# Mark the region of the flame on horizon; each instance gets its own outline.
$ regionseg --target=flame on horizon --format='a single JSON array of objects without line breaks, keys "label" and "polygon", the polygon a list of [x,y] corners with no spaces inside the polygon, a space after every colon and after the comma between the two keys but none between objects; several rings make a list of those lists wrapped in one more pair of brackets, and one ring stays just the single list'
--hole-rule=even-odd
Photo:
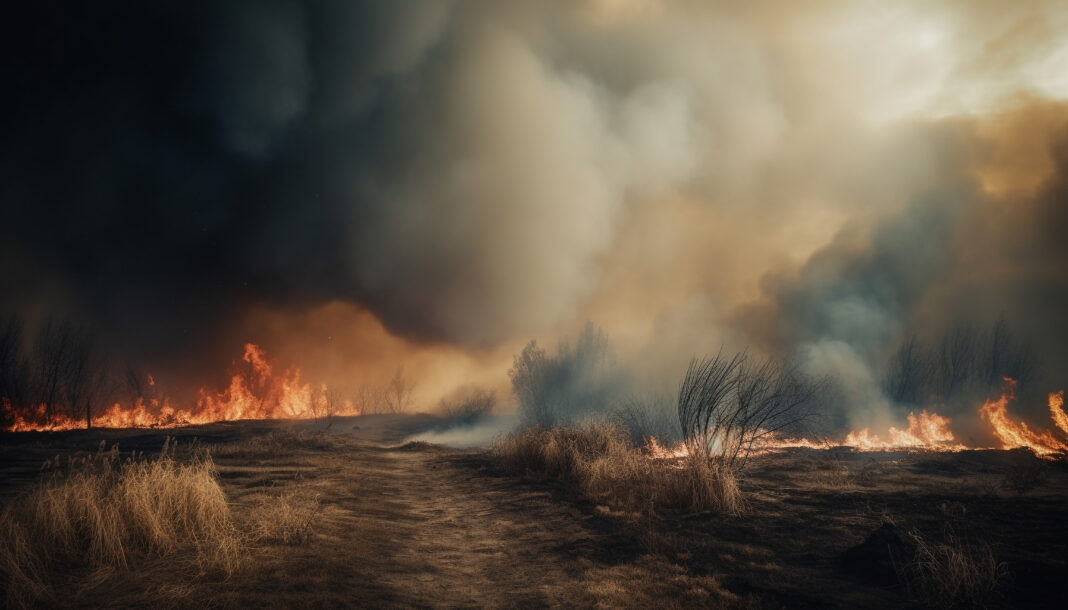
[{"label": "flame on horizon", "polygon": [[[349,401],[335,401],[325,384],[316,386],[302,381],[299,367],[291,367],[276,375],[263,349],[252,343],[246,343],[242,358],[249,370],[233,374],[228,387],[218,393],[202,387],[194,405],[187,409],[175,408],[167,397],[139,397],[127,406],[117,402],[92,418],[92,426],[107,428],[166,428],[245,419],[298,419],[334,415],[359,415],[360,411]],[[21,413],[5,398],[0,406],[13,422],[6,431],[56,431],[86,428],[86,420],[59,414],[47,421],[45,404]],[[156,387],[156,379],[149,373],[147,380],[149,387]]]},{"label": "flame on horizon", "polygon": [[[913,450],[936,451],[958,451],[983,447],[969,447],[957,441],[950,429],[951,418],[923,410],[919,414],[911,413],[907,416],[908,428],[902,429],[891,426],[885,436],[873,435],[868,428],[849,432],[842,441],[795,438],[772,434],[762,435],[764,439],[755,446],[755,453],[764,453],[791,448],[825,449],[835,447],[848,447],[858,451],[892,451]],[[1058,438],[1054,431],[1046,430],[1035,431],[1022,421],[1015,420],[1008,415],[1008,405],[1015,397],[1015,381],[1007,377],[1005,387],[999,399],[987,400],[978,410],[980,417],[990,425],[993,434],[1001,444],[1001,449],[1027,448],[1040,457],[1047,458],[1068,454],[1068,443]],[[1064,394],[1063,390],[1048,395],[1048,402],[1051,418],[1062,434],[1068,435],[1068,415],[1063,408]],[[689,454],[686,444],[681,442],[673,447],[662,447],[655,438],[650,438],[645,447],[646,452],[653,458],[666,459],[685,457]]]}]

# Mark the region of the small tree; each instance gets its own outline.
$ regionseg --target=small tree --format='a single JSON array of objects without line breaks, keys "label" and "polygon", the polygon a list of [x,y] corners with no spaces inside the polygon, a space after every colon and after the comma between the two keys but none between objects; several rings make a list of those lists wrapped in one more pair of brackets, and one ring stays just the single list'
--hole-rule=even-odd
[{"label": "small tree", "polygon": [[466,388],[454,394],[450,399],[443,399],[439,405],[439,409],[442,415],[458,423],[470,424],[492,413],[496,402],[496,394],[491,390],[480,388]]},{"label": "small tree", "polygon": [[9,408],[22,404],[27,400],[28,384],[28,364],[23,355],[23,321],[17,314],[12,314],[0,322],[0,399],[0,403]]},{"label": "small tree", "polygon": [[925,349],[914,334],[910,334],[890,359],[884,382],[884,390],[889,398],[899,403],[915,405],[921,404],[927,397],[925,393],[929,387],[932,379],[932,362]]},{"label": "small tree", "polygon": [[390,413],[400,413],[407,412],[411,407],[413,403],[414,390],[416,384],[404,375],[403,365],[397,369],[394,375],[385,387],[385,391],[382,396],[384,411]]},{"label": "small tree", "polygon": [[90,332],[83,330],[75,330],[71,335],[71,344],[68,354],[67,373],[63,391],[63,398],[73,417],[81,416],[85,418],[87,428],[91,428],[93,408],[97,399],[102,398],[108,378],[106,360],[96,346],[95,336]]},{"label": "small tree", "polygon": [[949,402],[951,398],[963,392],[966,388],[966,383],[975,377],[979,345],[978,334],[974,326],[967,323],[960,323],[944,334],[938,350],[937,369],[938,393],[944,402]]},{"label": "small tree", "polygon": [[519,402],[519,410],[526,422],[549,427],[555,423],[555,414],[551,402],[550,369],[551,363],[544,350],[532,339],[513,360],[513,365],[509,372],[514,394]]}]

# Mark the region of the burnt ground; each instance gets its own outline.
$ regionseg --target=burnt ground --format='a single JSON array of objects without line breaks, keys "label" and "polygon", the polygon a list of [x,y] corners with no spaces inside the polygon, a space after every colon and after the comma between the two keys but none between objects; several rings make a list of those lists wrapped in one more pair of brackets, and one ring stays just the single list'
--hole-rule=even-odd
[{"label": "burnt ground", "polygon": [[557,484],[532,482],[501,474],[485,453],[404,441],[408,435],[436,424],[432,416],[369,416],[325,422],[236,422],[166,431],[125,430],[3,435],[0,439],[0,492],[6,498],[37,479],[42,462],[117,441],[122,451],[158,451],[166,435],[212,447],[220,481],[238,519],[281,501],[309,514],[307,531],[295,539],[252,542],[244,567],[228,579],[180,579],[161,566],[131,566],[130,573],[70,596],[71,605],[411,607],[900,607],[923,599],[911,577],[900,569],[916,539],[987,551],[998,563],[996,591],[980,600],[987,606],[1058,607],[1068,570],[1068,467],[1018,451],[972,451],[952,454],[858,453],[842,450],[800,450],[750,460],[743,483],[749,509],[739,517],[707,514],[678,517],[623,516],[583,501]]}]

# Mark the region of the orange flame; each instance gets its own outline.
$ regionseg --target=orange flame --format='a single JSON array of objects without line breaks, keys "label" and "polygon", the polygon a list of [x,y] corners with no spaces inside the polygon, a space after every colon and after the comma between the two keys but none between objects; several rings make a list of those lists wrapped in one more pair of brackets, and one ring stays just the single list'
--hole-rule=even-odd
[{"label": "orange flame", "polygon": [[[242,358],[248,365],[248,372],[233,375],[229,386],[221,392],[213,392],[201,387],[196,403],[189,409],[175,409],[166,398],[137,398],[132,405],[113,404],[92,419],[93,426],[109,428],[166,428],[242,419],[296,419],[332,415],[358,415],[359,411],[349,400],[333,405],[326,385],[315,387],[308,383],[302,383],[299,369],[294,367],[277,377],[263,350],[253,343],[247,343]],[[48,422],[45,405],[18,412],[6,397],[0,400],[0,408],[11,422],[8,431],[70,430],[87,427],[84,419],[76,419],[63,414],[56,414]],[[156,380],[149,374],[147,378],[150,387],[156,387]]]},{"label": "orange flame", "polygon": [[847,436],[843,444],[863,451],[907,449],[959,450],[966,447],[954,442],[954,434],[949,430],[950,418],[923,410],[919,414],[909,413],[907,420],[909,425],[905,431],[891,426],[885,440],[876,435],[872,435],[868,428],[850,432]]},{"label": "orange flame", "polygon": [[[1068,452],[1068,444],[1058,439],[1049,430],[1033,431],[1025,422],[1013,420],[1008,414],[1008,404],[1014,399],[1015,381],[1006,377],[1006,385],[999,399],[986,401],[979,410],[980,416],[992,426],[994,434],[1005,449],[1024,447],[1031,449],[1036,455],[1045,456]],[[1062,431],[1068,433],[1068,417],[1063,410],[1063,391],[1049,395],[1049,406],[1053,420]]]}]

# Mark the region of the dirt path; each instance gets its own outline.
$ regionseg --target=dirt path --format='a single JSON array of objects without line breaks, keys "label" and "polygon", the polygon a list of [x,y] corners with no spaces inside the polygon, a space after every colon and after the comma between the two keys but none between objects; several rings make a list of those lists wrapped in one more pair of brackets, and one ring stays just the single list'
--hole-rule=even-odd
[{"label": "dirt path", "polygon": [[675,605],[686,607],[731,599],[711,577],[689,577],[662,560],[643,554],[641,547],[618,536],[609,521],[590,516],[553,498],[549,490],[486,473],[477,455],[420,444],[390,448],[366,440],[335,438],[330,448],[296,450],[286,459],[217,458],[222,478],[237,510],[252,510],[272,498],[318,502],[309,537],[299,544],[272,544],[252,562],[254,568],[222,585],[211,597],[221,605],[287,605],[441,607],[567,607]]}]

